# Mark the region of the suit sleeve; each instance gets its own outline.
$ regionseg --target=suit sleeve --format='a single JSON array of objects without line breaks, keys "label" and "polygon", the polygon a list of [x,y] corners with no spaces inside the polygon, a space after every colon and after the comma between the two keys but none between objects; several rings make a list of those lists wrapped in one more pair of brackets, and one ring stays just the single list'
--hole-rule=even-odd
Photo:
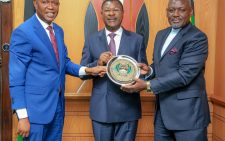
[{"label": "suit sleeve", "polygon": [[79,71],[81,67],[81,65],[73,63],[68,56],[67,50],[66,46],[64,47],[66,56],[66,62],[65,60],[66,64],[66,74],[73,75],[71,76],[79,77]]},{"label": "suit sleeve", "polygon": [[[82,56],[80,64],[87,67],[93,67],[97,66],[97,61],[99,60],[94,60],[91,54],[90,45],[90,40],[86,40],[88,41],[85,41],[84,47],[82,52]],[[91,79],[95,77],[96,77],[98,76],[94,76],[84,75],[85,76],[81,76],[81,79],[85,80],[87,79]]]},{"label": "suit sleeve", "polygon": [[97,61],[99,60],[94,60],[91,54],[91,52],[90,48],[91,48],[90,44],[90,40],[89,40],[85,42],[84,47],[82,52],[82,56],[81,63],[80,64],[85,66],[88,67],[93,67],[97,66]]},{"label": "suit sleeve", "polygon": [[139,43],[140,41],[139,47],[140,45],[139,50],[138,60],[136,61],[143,63],[148,64],[146,52],[146,46],[144,44],[144,40],[142,36],[140,40]]},{"label": "suit sleeve", "polygon": [[16,29],[12,34],[11,38],[9,54],[9,84],[11,100],[13,109],[17,109],[26,108],[25,93],[25,88],[26,74],[28,66],[32,58],[32,45],[30,45],[27,39],[25,34],[22,30]]},{"label": "suit sleeve", "polygon": [[157,77],[152,80],[151,81],[151,88],[155,94],[159,94],[160,93],[169,91],[177,88],[186,86],[190,84],[192,80],[196,78],[196,77],[200,72],[204,70],[205,64],[208,54],[208,41],[206,35],[200,32],[199,32],[194,35],[193,35],[191,39],[185,43],[183,48],[183,52],[179,61],[179,66],[177,70],[162,77]]}]

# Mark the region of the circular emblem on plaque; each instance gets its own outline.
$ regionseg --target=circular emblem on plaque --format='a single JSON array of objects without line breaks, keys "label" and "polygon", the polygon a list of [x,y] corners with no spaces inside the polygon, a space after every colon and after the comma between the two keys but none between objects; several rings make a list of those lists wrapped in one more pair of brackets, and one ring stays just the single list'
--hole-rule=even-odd
[{"label": "circular emblem on plaque", "polygon": [[138,68],[136,60],[131,57],[130,57],[126,55],[118,55],[120,56],[116,56],[112,58],[111,58],[107,64],[107,74],[111,81],[113,81],[115,83],[120,85],[125,84],[133,83],[135,78],[138,78],[140,75],[140,69]]}]

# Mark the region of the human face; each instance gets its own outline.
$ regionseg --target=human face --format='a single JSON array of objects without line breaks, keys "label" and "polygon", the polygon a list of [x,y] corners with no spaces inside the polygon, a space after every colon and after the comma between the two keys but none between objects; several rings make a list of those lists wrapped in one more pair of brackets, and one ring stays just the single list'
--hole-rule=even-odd
[{"label": "human face", "polygon": [[193,11],[189,2],[187,1],[189,0],[169,0],[169,2],[167,10],[167,17],[170,24],[173,28],[181,28],[186,25],[190,22],[190,18],[192,15]]},{"label": "human face", "polygon": [[59,9],[59,4],[60,6],[59,0],[34,0],[33,3],[36,10],[36,12],[39,18],[45,22],[50,25],[52,22],[56,17],[58,13]]},{"label": "human face", "polygon": [[122,6],[120,5],[118,1],[110,1],[106,2],[102,7],[102,11],[101,12],[103,21],[104,21],[105,26],[109,31],[114,32],[120,28],[123,18],[123,12],[124,14]]}]

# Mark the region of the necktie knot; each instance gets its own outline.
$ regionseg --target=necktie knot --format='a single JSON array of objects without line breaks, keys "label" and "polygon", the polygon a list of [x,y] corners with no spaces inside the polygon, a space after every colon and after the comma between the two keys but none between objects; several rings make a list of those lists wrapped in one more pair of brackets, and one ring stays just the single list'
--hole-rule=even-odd
[{"label": "necktie knot", "polygon": [[108,34],[108,35],[111,39],[115,39],[113,38],[117,35],[116,34],[112,32],[113,33]]},{"label": "necktie knot", "polygon": [[47,30],[52,31],[53,30],[52,26],[48,26],[47,29]]}]

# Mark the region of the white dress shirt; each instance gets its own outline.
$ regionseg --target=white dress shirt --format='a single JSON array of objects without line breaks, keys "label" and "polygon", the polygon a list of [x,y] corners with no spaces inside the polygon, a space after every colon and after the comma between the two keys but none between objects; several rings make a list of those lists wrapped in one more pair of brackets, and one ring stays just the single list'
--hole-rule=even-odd
[{"label": "white dress shirt", "polygon": [[178,29],[173,29],[173,27],[165,42],[162,48],[161,53],[161,57],[162,57],[165,51],[171,42],[173,40],[180,30],[180,28]]},{"label": "white dress shirt", "polygon": [[[116,55],[118,52],[119,48],[122,35],[123,29],[121,26],[116,32],[114,32],[116,34],[114,38],[116,47]],[[110,39],[109,34],[112,33],[112,32],[111,32],[105,28],[107,40],[108,46],[110,42]]]}]

